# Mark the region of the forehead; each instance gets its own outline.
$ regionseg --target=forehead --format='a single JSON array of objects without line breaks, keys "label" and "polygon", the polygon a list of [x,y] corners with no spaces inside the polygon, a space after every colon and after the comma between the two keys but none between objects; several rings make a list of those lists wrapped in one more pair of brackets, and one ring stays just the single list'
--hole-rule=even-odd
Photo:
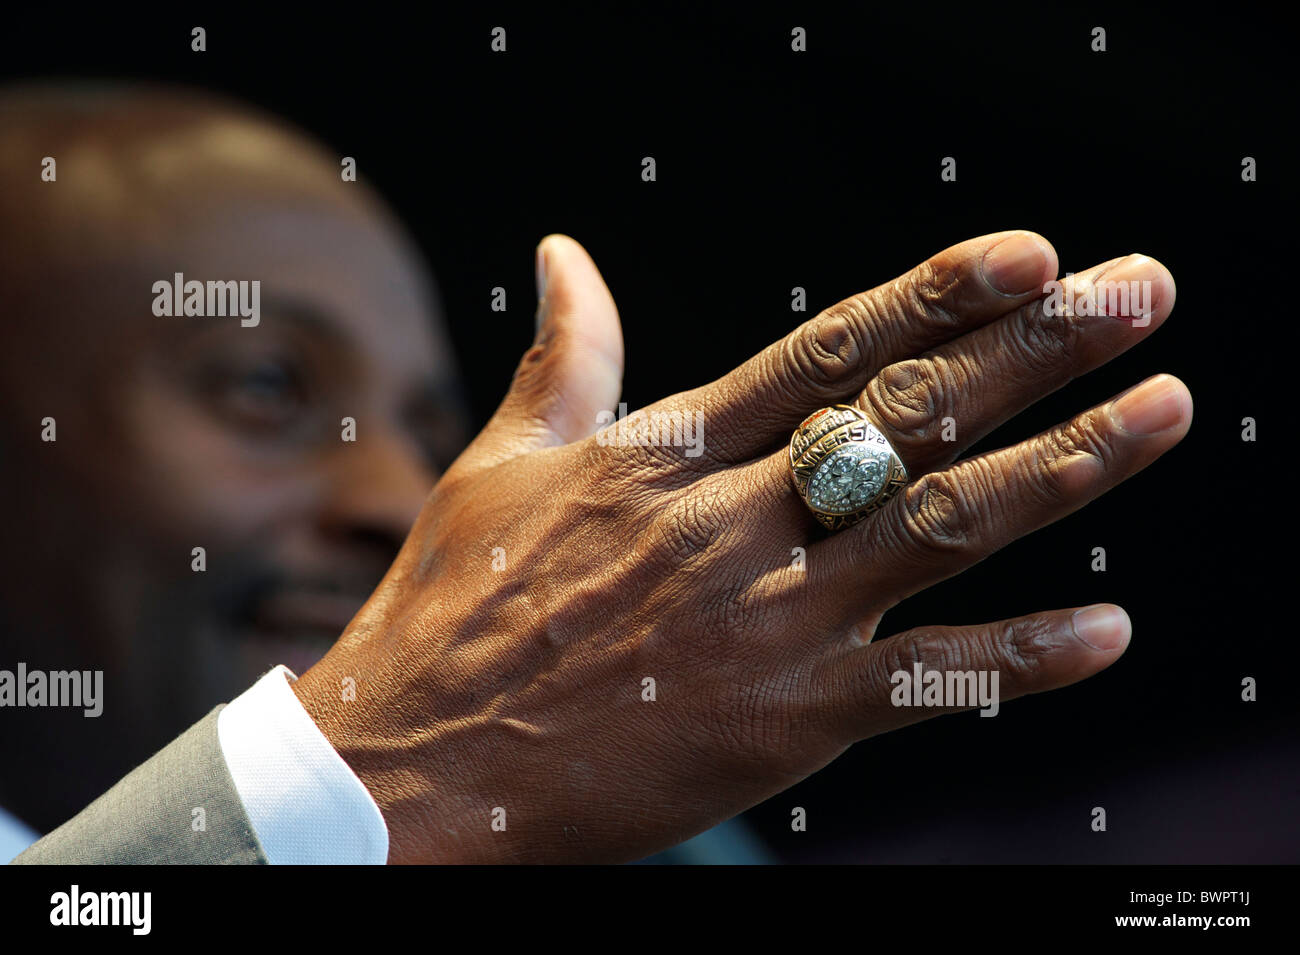
[{"label": "forehead", "polygon": [[[27,253],[41,293],[57,290],[95,308],[69,308],[59,321],[83,325],[96,318],[117,337],[149,337],[160,328],[150,309],[152,283],[182,273],[187,281],[259,281],[264,319],[273,323],[277,314],[309,318],[393,376],[452,377],[451,358],[430,281],[405,233],[361,183],[344,181],[333,158],[305,141],[266,124],[223,116],[169,130],[165,124],[144,132],[110,124],[71,139],[61,154],[58,189],[33,182],[26,217],[36,233]],[[82,327],[80,334],[98,338],[93,328]]]},{"label": "forehead", "polygon": [[[172,280],[179,271],[186,281],[259,281],[260,307],[264,322],[293,320],[308,331],[315,330],[382,366],[388,373],[412,378],[451,374],[450,360],[428,278],[401,235],[381,217],[334,204],[323,198],[277,202],[230,193],[219,212],[178,225],[164,248],[152,242],[143,245],[126,271],[139,277],[143,290],[145,281]],[[257,327],[240,330],[256,334]]]}]

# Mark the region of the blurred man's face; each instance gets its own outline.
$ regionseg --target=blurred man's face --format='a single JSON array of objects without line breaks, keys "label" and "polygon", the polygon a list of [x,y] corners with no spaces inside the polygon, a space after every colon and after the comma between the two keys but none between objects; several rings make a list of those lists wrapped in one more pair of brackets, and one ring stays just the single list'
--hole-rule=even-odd
[{"label": "blurred man's face", "polygon": [[[204,664],[231,673],[213,692],[236,692],[277,661],[302,672],[337,638],[389,565],[439,472],[458,451],[464,432],[451,400],[451,366],[412,268],[381,223],[324,203],[283,211],[232,197],[225,224],[179,235],[164,255],[143,257],[132,267],[137,291],[178,270],[189,279],[261,279],[260,322],[245,328],[237,317],[153,317],[143,294],[103,302],[109,327],[138,327],[137,335],[110,334],[86,380],[93,381],[87,413],[104,422],[90,440],[105,503],[113,502],[107,534],[124,522],[136,526],[140,548],[131,556],[143,590],[168,581],[165,601],[176,624],[151,639],[191,639]],[[117,622],[127,634],[152,608],[138,605]],[[205,547],[207,571],[195,573],[192,548]],[[136,644],[130,653],[153,653],[155,647]]]},{"label": "blurred man's face", "polygon": [[[401,236],[350,186],[269,148],[264,159],[194,177],[192,202],[126,193],[85,214],[98,220],[93,238],[68,230],[70,253],[59,262],[40,257],[15,309],[19,316],[3,366],[16,455],[2,487],[16,511],[3,550],[7,636],[30,667],[105,669],[105,713],[146,729],[134,749],[146,752],[280,662],[301,673],[337,638],[386,570],[436,478],[467,438],[449,351],[417,262]],[[261,280],[259,324],[245,328],[238,317],[156,317],[152,285],[179,272],[189,281]],[[40,420],[56,418],[57,442],[38,442]],[[343,440],[345,417],[355,420],[355,442]],[[196,547],[204,548],[205,571],[196,570]],[[184,167],[185,151],[165,154]]]}]

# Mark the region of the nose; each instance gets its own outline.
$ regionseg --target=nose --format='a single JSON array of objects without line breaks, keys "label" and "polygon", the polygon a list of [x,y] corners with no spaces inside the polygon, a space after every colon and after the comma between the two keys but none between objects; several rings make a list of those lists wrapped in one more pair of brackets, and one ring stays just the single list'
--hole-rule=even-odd
[{"label": "nose", "polygon": [[343,442],[334,450],[328,494],[321,511],[322,530],[332,538],[350,543],[365,543],[383,548],[386,559],[392,560],[409,531],[438,475],[410,440],[390,429],[365,428],[365,422],[359,422],[357,441]]}]

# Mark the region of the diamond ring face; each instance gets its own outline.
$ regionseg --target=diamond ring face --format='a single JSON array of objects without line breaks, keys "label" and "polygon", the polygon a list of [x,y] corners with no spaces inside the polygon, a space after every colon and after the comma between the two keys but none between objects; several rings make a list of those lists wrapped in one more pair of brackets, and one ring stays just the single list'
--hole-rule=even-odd
[{"label": "diamond ring face", "polygon": [[906,470],[886,436],[857,407],[836,405],[811,414],[792,435],[789,451],[790,465],[795,488],[818,521],[831,530],[839,530],[856,523],[890,499],[907,481]]},{"label": "diamond ring face", "polygon": [[851,445],[832,452],[817,469],[808,487],[807,501],[820,510],[833,514],[849,514],[861,509],[875,499],[884,488],[890,469],[890,454],[861,445]]}]

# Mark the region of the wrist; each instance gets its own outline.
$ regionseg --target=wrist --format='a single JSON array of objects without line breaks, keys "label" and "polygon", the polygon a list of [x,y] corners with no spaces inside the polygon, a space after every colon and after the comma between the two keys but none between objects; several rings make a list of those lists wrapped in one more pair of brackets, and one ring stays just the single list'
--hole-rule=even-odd
[{"label": "wrist", "polygon": [[456,864],[497,862],[497,840],[492,839],[491,806],[483,806],[471,795],[475,761],[465,754],[463,727],[455,743],[449,729],[421,719],[419,727],[394,726],[386,716],[402,714],[400,708],[388,709],[362,701],[354,679],[350,686],[328,664],[328,656],[292,684],[293,691],[324,737],[358,777],[380,809],[389,833],[389,864]]}]

